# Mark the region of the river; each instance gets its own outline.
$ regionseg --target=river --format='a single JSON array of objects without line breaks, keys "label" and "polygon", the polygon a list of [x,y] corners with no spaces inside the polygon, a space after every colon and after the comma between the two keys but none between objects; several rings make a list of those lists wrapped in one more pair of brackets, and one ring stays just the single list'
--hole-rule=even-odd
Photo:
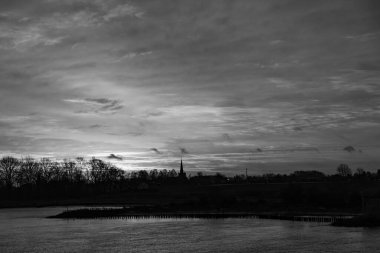
[{"label": "river", "polygon": [[121,219],[73,220],[45,219],[46,216],[56,214],[66,209],[65,207],[50,207],[46,208],[32,208],[0,209],[0,252],[193,252],[263,252],[267,253],[278,252],[380,252],[380,228],[373,229],[363,228],[343,228],[333,227],[323,223],[315,223],[254,219]]}]

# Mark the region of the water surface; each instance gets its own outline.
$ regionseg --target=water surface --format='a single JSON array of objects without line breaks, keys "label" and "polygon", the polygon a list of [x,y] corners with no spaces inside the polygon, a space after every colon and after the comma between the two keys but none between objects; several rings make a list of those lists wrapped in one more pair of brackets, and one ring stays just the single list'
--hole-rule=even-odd
[{"label": "water surface", "polygon": [[60,207],[41,208],[0,209],[0,252],[142,252],[264,252],[268,253],[281,252],[380,252],[380,229],[354,228],[344,228],[332,227],[324,223],[313,223],[271,220],[249,219],[123,219],[72,220],[46,219],[46,216],[56,214],[67,208]]}]

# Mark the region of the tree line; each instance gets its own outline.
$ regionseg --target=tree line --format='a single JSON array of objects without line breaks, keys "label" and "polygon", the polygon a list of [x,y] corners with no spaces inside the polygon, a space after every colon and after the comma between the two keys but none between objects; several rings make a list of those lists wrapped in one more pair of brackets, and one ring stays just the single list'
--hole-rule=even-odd
[{"label": "tree line", "polygon": [[87,196],[102,193],[109,193],[122,191],[141,187],[141,183],[149,181],[157,183],[167,183],[175,181],[178,173],[174,170],[154,170],[148,171],[144,170],[127,172],[110,163],[101,160],[94,157],[89,160],[80,157],[73,160],[54,161],[48,158],[43,158],[38,160],[30,157],[20,159],[9,156],[0,158],[0,197],[10,198],[51,197],[68,197]]},{"label": "tree line", "polygon": [[195,175],[186,179],[180,178],[175,170],[160,170],[154,169],[149,171],[145,170],[127,172],[110,163],[101,160],[94,157],[89,160],[80,157],[73,160],[54,161],[48,158],[43,158],[38,160],[28,157],[20,159],[9,156],[0,158],[0,196],[10,198],[17,197],[17,198],[66,196],[85,196],[103,193],[121,192],[123,191],[145,189],[150,185],[181,184],[207,185],[212,184],[268,183],[315,182],[331,181],[354,180],[365,181],[372,180],[380,180],[380,169],[376,173],[372,173],[359,168],[354,172],[347,165],[343,164],[339,165],[336,170],[336,174],[328,175],[318,171],[296,171],[290,174],[267,174],[255,176],[239,175],[228,177],[222,174],[218,173],[214,175],[204,175],[200,172]]}]

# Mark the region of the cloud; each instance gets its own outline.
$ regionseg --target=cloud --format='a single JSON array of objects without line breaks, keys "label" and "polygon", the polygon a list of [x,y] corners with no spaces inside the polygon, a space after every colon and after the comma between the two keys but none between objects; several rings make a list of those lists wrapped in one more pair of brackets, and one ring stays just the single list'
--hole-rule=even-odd
[{"label": "cloud", "polygon": [[114,154],[110,154],[110,155],[106,157],[109,159],[123,160],[124,159],[120,156],[118,156]]},{"label": "cloud", "polygon": [[[48,1],[58,8],[62,8],[64,7],[70,11],[69,13],[65,12],[55,12],[52,16],[53,20],[47,20],[56,25],[56,27],[67,28],[72,24],[76,23],[80,26],[88,26],[101,25],[105,23],[110,22],[115,19],[123,18],[125,17],[142,18],[144,14],[143,10],[137,6],[127,3],[117,4],[116,1],[95,1],[91,0],[79,1],[65,1],[63,4],[62,2],[53,0],[54,1]],[[61,24],[57,23],[61,20]]]},{"label": "cloud", "polygon": [[62,30],[66,30],[74,28],[72,27],[81,28],[85,28],[93,26],[99,25],[100,23],[97,17],[97,14],[93,12],[85,10],[81,10],[73,13],[63,13],[57,12],[52,14],[52,15],[41,18],[39,22],[34,25],[49,30],[53,29]]},{"label": "cloud", "polygon": [[5,27],[0,28],[2,31],[0,34],[0,48],[7,49],[11,49],[22,50],[26,49],[40,45],[47,46],[52,46],[60,43],[65,38],[62,36],[56,36],[54,37],[46,34],[43,30],[38,27],[32,27],[24,29]]},{"label": "cloud", "polygon": [[23,50],[37,46],[51,46],[59,44],[66,38],[75,37],[77,29],[84,29],[100,27],[115,19],[127,17],[142,18],[144,13],[143,9],[128,3],[116,5],[111,2],[89,1],[58,1],[52,0],[45,3],[47,5],[34,13],[32,7],[29,13],[18,13],[17,11],[7,12],[1,12],[1,5],[0,8],[0,21],[5,21],[0,23],[0,49],[10,49]]},{"label": "cloud", "polygon": [[109,21],[113,19],[114,19],[127,16],[131,17],[142,18],[142,17],[144,14],[144,12],[135,6],[127,3],[125,4],[119,5],[106,11],[108,12],[103,16],[104,20]]},{"label": "cloud", "polygon": [[149,150],[154,151],[156,154],[160,154],[163,153],[156,148],[152,148]]},{"label": "cloud", "polygon": [[114,102],[117,100],[112,100],[105,98],[85,98],[84,100],[91,103],[104,104],[109,104]]},{"label": "cloud", "polygon": [[289,89],[294,88],[296,85],[293,83],[289,81],[277,78],[269,78],[268,81],[276,85],[276,87],[280,88],[284,88]]},{"label": "cloud", "polygon": [[226,133],[225,132],[222,136],[222,138],[228,142],[232,142],[233,141],[230,135]]},{"label": "cloud", "polygon": [[120,104],[120,101],[113,101],[109,103],[108,103],[96,110],[96,112],[113,112],[113,113],[117,111],[122,109],[124,106]]},{"label": "cloud", "polygon": [[130,52],[123,55],[119,57],[116,57],[116,59],[109,61],[112,63],[117,63],[123,61],[127,59],[132,59],[136,57],[142,56],[146,56],[152,54],[152,51],[143,51],[141,52],[137,51],[135,52]]},{"label": "cloud", "polygon": [[82,99],[64,99],[63,101],[68,102],[66,103],[83,104],[88,108],[81,109],[78,113],[91,113],[89,112],[96,113],[114,113],[120,110],[124,107],[119,100],[114,100],[106,98],[86,98]]},{"label": "cloud", "polygon": [[181,152],[181,154],[189,154],[189,153],[185,148],[181,147],[179,148]]},{"label": "cloud", "polygon": [[352,146],[347,146],[342,149],[350,153],[355,151],[356,149]]},{"label": "cloud", "polygon": [[380,34],[377,32],[371,32],[373,33],[368,33],[353,35],[347,35],[343,37],[346,39],[353,40],[357,40],[362,42],[369,41],[367,40],[373,39],[378,35]]}]

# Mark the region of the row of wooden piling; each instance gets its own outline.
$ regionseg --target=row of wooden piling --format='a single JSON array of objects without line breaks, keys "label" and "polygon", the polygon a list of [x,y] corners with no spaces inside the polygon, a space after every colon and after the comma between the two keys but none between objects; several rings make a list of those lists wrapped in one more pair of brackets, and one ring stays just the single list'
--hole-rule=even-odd
[{"label": "row of wooden piling", "polygon": [[101,216],[92,215],[77,217],[67,217],[65,218],[80,219],[174,219],[172,218],[179,219],[183,218],[188,219],[214,219],[237,218],[275,219],[281,220],[285,220],[307,222],[330,223],[341,220],[349,219],[353,216],[294,216],[290,215],[270,214],[239,213],[171,213],[167,214],[159,213],[153,214],[123,214],[110,216],[106,216],[100,215]]}]

